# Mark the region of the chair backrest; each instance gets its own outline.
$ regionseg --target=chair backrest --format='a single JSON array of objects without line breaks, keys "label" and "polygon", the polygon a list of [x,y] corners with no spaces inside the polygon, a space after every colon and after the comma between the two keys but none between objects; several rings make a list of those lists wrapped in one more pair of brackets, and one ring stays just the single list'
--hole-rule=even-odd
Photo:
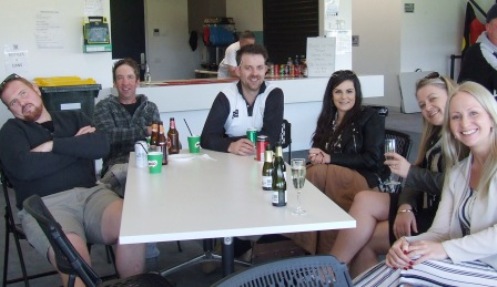
[{"label": "chair backrest", "polygon": [[281,132],[280,135],[280,143],[282,144],[282,148],[284,149],[288,147],[287,160],[288,163],[292,162],[291,161],[292,155],[291,142],[292,144],[291,129],[292,124],[285,119],[283,119]]},{"label": "chair backrest", "polygon": [[389,112],[388,108],[384,106],[382,106],[370,105],[369,107],[376,109],[380,116],[387,117]]},{"label": "chair backrest", "polygon": [[22,227],[20,227],[20,223],[18,226],[16,223],[14,219],[14,212],[15,212],[12,207],[11,198],[9,194],[9,188],[13,188],[12,184],[11,184],[6,175],[0,162],[0,179],[4,196],[6,206],[5,208],[7,223],[11,229],[12,232],[17,232],[23,236],[24,236],[24,232],[22,231]]},{"label": "chair backrest", "polygon": [[283,119],[282,127],[280,137],[280,141],[282,145],[282,148],[286,148],[292,143],[291,132],[291,123],[290,123],[285,119]]},{"label": "chair backrest", "polygon": [[8,209],[7,212],[10,218],[11,216],[12,218],[12,212],[10,198],[8,193],[8,189],[13,187],[5,174],[0,162],[0,179],[2,186],[3,191],[6,203],[7,209]]},{"label": "chair backrest", "polygon": [[330,255],[318,255],[314,256],[309,256],[289,258],[252,267],[239,273],[236,273],[223,279],[212,285],[216,287],[238,286],[242,287],[269,286],[332,286],[338,287],[349,286],[353,286],[345,264],[341,263],[334,257]]},{"label": "chair backrest", "polygon": [[393,130],[386,129],[385,132],[385,137],[386,139],[390,138],[394,138],[396,141],[396,152],[402,156],[407,159],[409,155],[411,146],[411,139],[409,135],[405,133]]},{"label": "chair backrest", "polygon": [[43,202],[39,195],[33,195],[25,200],[23,203],[23,207],[27,212],[33,216],[40,226],[47,237],[54,251],[59,271],[70,276],[70,287],[74,282],[75,276],[80,277],[86,286],[98,286],[102,283],[101,279],[88,264],[84,261],[63,232],[60,225],[54,218]]}]

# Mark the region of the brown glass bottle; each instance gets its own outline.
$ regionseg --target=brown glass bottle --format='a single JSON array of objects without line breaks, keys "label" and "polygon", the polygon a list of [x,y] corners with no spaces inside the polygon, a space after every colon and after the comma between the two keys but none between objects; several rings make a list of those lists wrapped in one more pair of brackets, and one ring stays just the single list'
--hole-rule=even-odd
[{"label": "brown glass bottle", "polygon": [[150,150],[152,151],[156,151],[157,149],[158,142],[159,136],[159,127],[158,122],[154,121],[152,124],[152,129],[150,143]]},{"label": "brown glass bottle", "polygon": [[164,154],[163,155],[162,165],[167,165],[168,163],[168,159],[167,142],[164,130],[163,122],[161,120],[159,123],[159,128],[158,145],[158,151],[160,151]]},{"label": "brown glass bottle", "polygon": [[169,154],[177,154],[180,152],[179,135],[178,131],[175,126],[175,121],[174,117],[170,117],[170,126],[167,135],[169,139],[171,144],[169,148]]}]

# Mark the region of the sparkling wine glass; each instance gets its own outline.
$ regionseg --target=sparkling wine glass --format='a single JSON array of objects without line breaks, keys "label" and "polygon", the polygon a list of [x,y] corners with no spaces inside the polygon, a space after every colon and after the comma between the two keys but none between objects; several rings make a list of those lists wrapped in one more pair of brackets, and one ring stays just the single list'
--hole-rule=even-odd
[{"label": "sparkling wine glass", "polygon": [[297,204],[296,208],[292,212],[292,214],[297,215],[303,215],[307,213],[301,206],[301,192],[305,182],[306,174],[306,160],[303,158],[295,158],[291,160],[291,166],[292,178],[293,184],[297,192]]},{"label": "sparkling wine glass", "polygon": [[[393,138],[387,138],[389,139],[385,139],[385,153],[391,153],[396,152],[396,140]],[[390,176],[386,182],[384,182],[385,185],[392,186],[399,185],[400,183],[399,181],[395,179],[395,175],[391,173]],[[386,159],[388,160],[393,158],[391,158],[387,157]]]}]

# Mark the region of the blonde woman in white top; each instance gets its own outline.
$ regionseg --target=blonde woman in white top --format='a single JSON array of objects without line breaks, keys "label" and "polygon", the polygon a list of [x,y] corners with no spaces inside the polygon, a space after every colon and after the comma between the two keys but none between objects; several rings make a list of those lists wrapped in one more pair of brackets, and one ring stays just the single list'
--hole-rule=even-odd
[{"label": "blonde woman in white top", "polygon": [[[446,174],[442,198],[433,225],[427,232],[417,236],[401,238],[395,242],[388,252],[385,262],[372,268],[355,280],[355,286],[391,286],[406,284],[414,286],[497,286],[497,250],[495,246],[497,233],[497,103],[489,92],[482,86],[473,82],[467,82],[459,86],[449,101],[449,107],[446,112],[443,133],[443,144],[448,173]],[[462,160],[461,159],[469,150],[469,156]]]}]

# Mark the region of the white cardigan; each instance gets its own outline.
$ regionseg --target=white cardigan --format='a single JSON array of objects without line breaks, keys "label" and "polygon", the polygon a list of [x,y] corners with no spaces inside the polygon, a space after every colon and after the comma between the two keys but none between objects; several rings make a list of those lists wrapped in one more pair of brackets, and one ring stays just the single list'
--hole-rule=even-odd
[{"label": "white cardigan", "polygon": [[463,200],[464,191],[469,185],[469,170],[471,166],[472,159],[472,155],[470,155],[450,171],[450,181],[449,186],[444,186],[441,199],[436,216],[432,225],[428,231],[417,236],[409,237],[408,241],[428,240],[432,241],[441,242],[450,259],[455,262],[479,260],[488,264],[497,270],[497,175],[494,176],[491,182],[488,197],[484,198],[478,191],[470,217],[470,235],[463,237],[458,216],[458,210]]}]

